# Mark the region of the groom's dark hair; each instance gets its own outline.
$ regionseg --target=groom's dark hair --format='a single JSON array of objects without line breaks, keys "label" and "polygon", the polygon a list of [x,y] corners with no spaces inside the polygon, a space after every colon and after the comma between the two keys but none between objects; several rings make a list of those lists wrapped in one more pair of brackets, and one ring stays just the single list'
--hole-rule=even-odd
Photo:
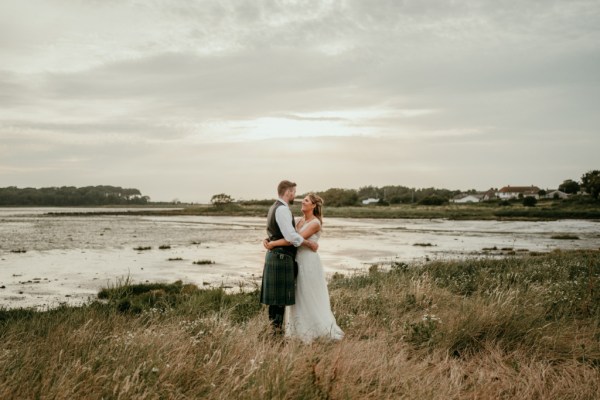
[{"label": "groom's dark hair", "polygon": [[292,188],[297,186],[296,183],[286,180],[284,180],[280,182],[278,186],[278,194],[280,197],[283,196],[288,189]]}]

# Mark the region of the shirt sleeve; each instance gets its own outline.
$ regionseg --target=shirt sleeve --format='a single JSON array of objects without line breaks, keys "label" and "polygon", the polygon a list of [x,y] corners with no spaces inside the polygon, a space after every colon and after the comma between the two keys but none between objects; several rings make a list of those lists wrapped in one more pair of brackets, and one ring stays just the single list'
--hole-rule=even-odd
[{"label": "shirt sleeve", "polygon": [[301,235],[297,233],[292,224],[293,217],[289,208],[288,207],[280,206],[276,210],[275,218],[280,229],[285,239],[297,248],[303,243],[304,239]]}]

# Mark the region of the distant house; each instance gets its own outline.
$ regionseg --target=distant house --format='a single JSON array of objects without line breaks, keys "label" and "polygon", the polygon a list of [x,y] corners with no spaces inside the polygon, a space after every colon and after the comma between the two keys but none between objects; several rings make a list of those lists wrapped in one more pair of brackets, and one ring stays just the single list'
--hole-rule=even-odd
[{"label": "distant house", "polygon": [[496,194],[499,199],[512,199],[522,197],[529,197],[539,198],[539,194],[540,188],[536,186],[509,186],[502,187]]},{"label": "distant house", "polygon": [[569,194],[566,193],[559,190],[548,190],[546,196],[545,194],[544,198],[553,199],[557,198],[560,199],[565,199],[569,197]]},{"label": "distant house", "polygon": [[450,202],[457,203],[476,203],[481,201],[483,196],[482,194],[459,194],[450,200]]},{"label": "distant house", "polygon": [[482,197],[481,200],[484,201],[494,200],[497,199],[497,189],[490,188],[488,191],[482,193]]},{"label": "distant house", "polygon": [[364,205],[368,205],[374,203],[378,203],[379,201],[379,199],[373,198],[370,198],[362,200],[362,204]]}]

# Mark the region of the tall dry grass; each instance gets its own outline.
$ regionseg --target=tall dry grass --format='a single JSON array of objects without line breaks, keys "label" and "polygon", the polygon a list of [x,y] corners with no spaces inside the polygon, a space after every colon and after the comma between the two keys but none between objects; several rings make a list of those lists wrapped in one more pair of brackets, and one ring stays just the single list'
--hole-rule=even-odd
[{"label": "tall dry grass", "polygon": [[257,292],[228,294],[220,290],[199,290],[189,285],[133,285],[127,282],[103,293],[107,301],[78,308],[62,307],[51,311],[5,310],[0,313],[0,398],[103,399],[366,399],[596,399],[600,390],[600,256],[598,252],[569,252],[537,257],[436,262],[409,265],[399,264],[371,269],[369,273],[346,277],[336,276],[329,286],[335,315],[347,335],[341,342],[318,341],[310,345],[272,340],[264,310],[257,305]]}]

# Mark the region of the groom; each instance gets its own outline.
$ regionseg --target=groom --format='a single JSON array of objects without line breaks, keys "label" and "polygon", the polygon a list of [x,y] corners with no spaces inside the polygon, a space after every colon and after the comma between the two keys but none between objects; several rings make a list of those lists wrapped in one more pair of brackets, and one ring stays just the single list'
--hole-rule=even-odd
[{"label": "groom", "polygon": [[293,204],[296,193],[296,183],[284,180],[278,184],[278,199],[270,208],[267,218],[267,226],[268,240],[272,241],[284,238],[294,246],[275,247],[266,253],[262,281],[260,303],[268,305],[269,319],[275,334],[279,335],[283,333],[283,325],[285,306],[295,304],[295,277],[297,270],[295,263],[296,248],[303,245],[314,251],[318,250],[318,244],[304,239],[295,229],[295,223],[289,205]]}]

